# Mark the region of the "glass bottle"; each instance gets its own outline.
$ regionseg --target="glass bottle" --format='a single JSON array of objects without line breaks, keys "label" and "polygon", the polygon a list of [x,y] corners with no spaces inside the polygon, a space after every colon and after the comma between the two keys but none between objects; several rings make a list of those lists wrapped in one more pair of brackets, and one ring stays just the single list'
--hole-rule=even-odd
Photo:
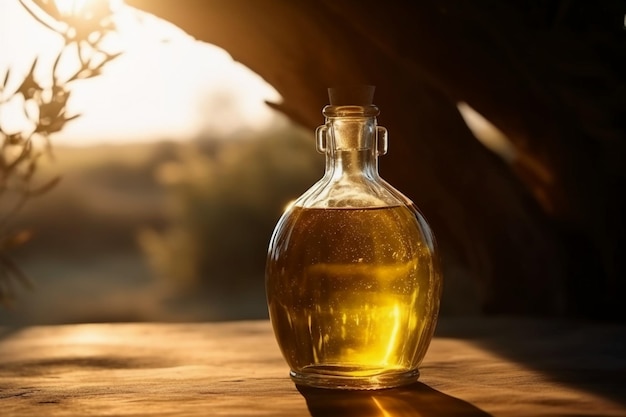
[{"label": "glass bottle", "polygon": [[372,389],[387,388],[415,382],[419,376],[418,368],[425,354],[433,334],[439,307],[441,283],[434,237],[424,218],[411,201],[379,176],[377,157],[387,152],[387,130],[377,124],[378,108],[372,104],[373,88],[352,90],[329,89],[330,103],[323,110],[325,124],[316,129],[317,149],[326,155],[325,175],[289,207],[278,221],[270,241],[266,267],[266,290],[270,319],[281,351],[291,369],[290,374],[295,384],[325,388],[354,389]]}]

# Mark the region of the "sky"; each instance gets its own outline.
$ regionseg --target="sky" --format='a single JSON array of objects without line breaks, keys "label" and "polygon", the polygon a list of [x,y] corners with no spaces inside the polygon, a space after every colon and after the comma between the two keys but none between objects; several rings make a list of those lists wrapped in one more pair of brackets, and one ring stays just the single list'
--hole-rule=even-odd
[{"label": "sky", "polygon": [[[246,128],[262,128],[276,121],[276,114],[263,102],[267,101],[280,102],[280,97],[276,90],[249,69],[233,60],[227,52],[217,46],[197,41],[172,24],[124,5],[115,16],[119,29],[112,42],[123,54],[107,65],[103,74],[97,77],[72,83],[70,87],[72,93],[68,106],[69,114],[80,113],[80,117],[70,123],[60,132],[51,138],[55,144],[82,146],[105,143],[140,142],[159,140],[184,140],[208,131],[215,137]],[[24,9],[19,0],[0,0],[0,79],[10,67],[14,83],[29,69],[35,56],[39,57],[38,75],[44,80],[50,75],[47,71],[63,45],[61,36],[39,23]]]}]

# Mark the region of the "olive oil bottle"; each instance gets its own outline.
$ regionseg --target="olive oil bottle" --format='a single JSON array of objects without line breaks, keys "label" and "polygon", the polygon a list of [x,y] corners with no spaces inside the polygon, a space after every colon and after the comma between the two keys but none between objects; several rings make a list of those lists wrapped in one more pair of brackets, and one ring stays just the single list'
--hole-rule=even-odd
[{"label": "olive oil bottle", "polygon": [[316,130],[318,150],[326,154],[326,171],[324,177],[291,205],[280,218],[270,241],[266,269],[266,289],[270,318],[279,346],[291,370],[290,375],[296,384],[327,388],[354,389],[380,389],[412,383],[419,377],[418,368],[432,338],[439,306],[441,283],[434,238],[424,218],[411,201],[383,180],[378,174],[377,157],[387,150],[387,130],[375,124],[379,109],[371,103],[372,90],[345,91],[330,89],[331,104],[324,108],[326,123]]}]

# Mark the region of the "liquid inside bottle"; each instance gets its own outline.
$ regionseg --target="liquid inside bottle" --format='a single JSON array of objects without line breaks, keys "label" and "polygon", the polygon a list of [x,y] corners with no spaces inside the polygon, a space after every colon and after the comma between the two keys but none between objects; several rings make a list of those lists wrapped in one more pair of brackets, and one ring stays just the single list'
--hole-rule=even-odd
[{"label": "liquid inside bottle", "polygon": [[[338,141],[332,123],[345,121],[332,119],[327,126],[336,139],[330,146],[326,175],[283,214],[276,227],[270,243],[266,269],[266,284],[269,313],[276,337],[284,357],[291,368],[291,377],[298,384],[327,388],[366,389],[386,388],[414,382],[419,376],[418,367],[424,356],[433,332],[439,305],[440,280],[435,255],[434,240],[426,222],[411,202],[377,176],[375,161],[378,152],[375,138],[377,129],[365,129],[366,133],[349,145],[348,149],[340,149],[341,137]],[[363,127],[376,122],[373,117],[361,111],[347,122],[358,125],[356,131],[364,132]],[[343,132],[356,132],[351,127]],[[368,131],[375,137],[368,140]]]}]

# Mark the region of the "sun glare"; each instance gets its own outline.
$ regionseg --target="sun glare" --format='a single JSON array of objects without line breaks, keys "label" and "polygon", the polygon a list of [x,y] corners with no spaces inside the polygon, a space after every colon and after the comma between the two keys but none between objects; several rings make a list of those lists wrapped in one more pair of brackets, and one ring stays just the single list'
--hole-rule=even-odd
[{"label": "sun glare", "polygon": [[85,7],[89,0],[54,0],[56,6],[61,14],[67,16],[75,14],[79,14]]},{"label": "sun glare", "polygon": [[115,10],[122,4],[122,0],[54,0],[54,2],[61,15],[66,16],[84,16],[88,15],[90,9],[95,9],[103,7],[104,5],[108,5],[109,10]]},{"label": "sun glare", "polygon": [[[82,146],[106,143],[148,142],[162,140],[187,140],[209,132],[212,137],[225,138],[248,129],[262,129],[277,121],[279,116],[265,102],[280,102],[281,98],[277,91],[259,76],[233,59],[226,51],[214,45],[197,41],[173,24],[126,5],[120,0],[37,0],[48,5],[53,1],[62,16],[70,22],[101,15],[105,9],[112,12],[116,30],[106,38],[106,44],[113,52],[122,51],[121,55],[104,68],[99,76],[71,84],[67,113],[81,115],[52,137],[55,144]],[[16,38],[19,42],[0,43],[0,78],[9,73],[7,91],[13,91],[36,60],[35,77],[41,85],[49,85],[53,66],[65,39],[54,32],[65,33],[65,22],[56,22],[49,16],[43,16],[44,10],[36,7],[35,0],[24,0],[13,2],[2,2],[0,9],[0,39]],[[70,48],[55,70],[61,80],[74,73],[76,63]],[[3,119],[9,117],[5,107]]]}]

